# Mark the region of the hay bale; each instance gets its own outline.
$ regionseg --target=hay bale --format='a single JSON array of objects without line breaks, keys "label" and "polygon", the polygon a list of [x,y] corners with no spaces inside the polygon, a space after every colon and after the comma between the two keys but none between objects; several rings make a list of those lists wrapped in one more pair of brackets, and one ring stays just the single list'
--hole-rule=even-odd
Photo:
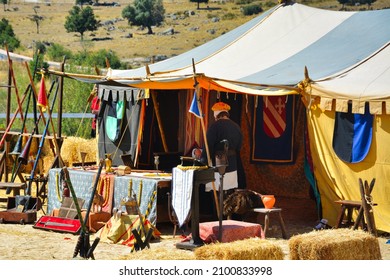
[{"label": "hay bale", "polygon": [[289,243],[290,259],[295,260],[378,260],[382,259],[378,240],[375,236],[361,230],[344,229],[334,229],[315,231],[291,237]]},{"label": "hay bale", "polygon": [[69,166],[76,162],[81,162],[80,152],[86,152],[87,154],[85,161],[96,161],[97,147],[96,139],[87,139],[76,137],[67,137],[64,141],[61,150],[61,155],[64,161],[68,162]]},{"label": "hay bale", "polygon": [[195,256],[197,260],[283,260],[284,254],[281,247],[272,242],[268,240],[257,238],[251,238],[243,240],[238,240],[233,242],[227,243],[217,243],[207,244],[194,250]]},{"label": "hay bale", "polygon": [[127,255],[120,257],[120,260],[195,260],[194,254],[192,251],[186,250],[176,249],[172,244],[172,247],[156,247],[152,244],[151,248],[146,248],[142,250],[133,252]]},{"label": "hay bale", "polygon": [[[78,137],[66,137],[63,141],[61,148],[61,156],[66,166],[72,166],[76,162],[81,162],[80,152],[86,152],[87,154],[85,160],[86,162],[97,161],[97,138],[91,139],[86,139]],[[48,141],[46,141],[42,152],[44,161],[44,169],[46,173],[53,163],[54,157],[53,153],[50,148]]]}]

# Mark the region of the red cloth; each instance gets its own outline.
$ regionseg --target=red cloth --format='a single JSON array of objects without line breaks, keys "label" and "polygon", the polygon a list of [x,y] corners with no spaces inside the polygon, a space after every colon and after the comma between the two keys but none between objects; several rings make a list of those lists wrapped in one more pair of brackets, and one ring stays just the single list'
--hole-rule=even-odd
[{"label": "red cloth", "polygon": [[96,96],[95,96],[92,101],[91,104],[91,112],[96,115],[95,116],[92,121],[92,129],[96,129],[96,116],[98,113],[100,106],[100,99]]},{"label": "red cloth", "polygon": [[45,83],[44,79],[44,75],[42,75],[40,89],[38,96],[38,100],[37,102],[38,106],[42,107],[42,111],[46,111],[46,109],[48,105],[48,101],[46,93]]}]

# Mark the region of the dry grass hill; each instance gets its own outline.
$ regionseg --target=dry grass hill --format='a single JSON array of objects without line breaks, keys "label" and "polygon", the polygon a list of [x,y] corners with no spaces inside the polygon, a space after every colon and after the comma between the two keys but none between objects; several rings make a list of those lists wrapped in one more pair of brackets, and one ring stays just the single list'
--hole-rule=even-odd
[{"label": "dry grass hill", "polygon": [[[153,28],[154,35],[146,35],[147,31],[135,26],[129,26],[126,20],[121,17],[121,12],[125,6],[134,1],[118,0],[119,6],[110,7],[104,6],[92,6],[95,16],[104,24],[96,32],[86,32],[84,42],[80,41],[79,35],[75,33],[67,33],[64,27],[65,19],[76,0],[13,0],[0,11],[0,18],[9,19],[17,38],[21,39],[22,47],[15,52],[23,55],[32,56],[33,52],[32,46],[34,41],[57,43],[74,52],[85,50],[90,51],[96,51],[101,49],[112,50],[124,61],[141,57],[149,57],[161,55],[169,57],[177,55],[202,44],[225,33],[246,22],[252,18],[251,16],[243,16],[240,10],[241,4],[238,4],[238,0],[212,0],[207,4],[201,3],[198,11],[197,4],[186,0],[163,0],[166,16],[164,25]],[[338,10],[342,7],[336,0],[314,0],[310,1],[296,1],[321,8]],[[254,1],[261,4],[264,10],[276,4],[279,0],[247,0],[240,3]],[[43,17],[39,27],[39,34],[35,23],[28,17],[35,14],[34,8],[39,16]],[[390,0],[377,0],[373,5],[374,9],[390,6]],[[162,35],[167,30],[173,30],[173,34]],[[353,8],[356,9],[366,9],[367,5]]]}]

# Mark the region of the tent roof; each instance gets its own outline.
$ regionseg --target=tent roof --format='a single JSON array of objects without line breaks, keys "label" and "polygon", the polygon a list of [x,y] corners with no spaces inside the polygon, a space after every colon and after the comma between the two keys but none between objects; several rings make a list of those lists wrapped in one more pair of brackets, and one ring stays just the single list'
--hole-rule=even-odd
[{"label": "tent roof", "polygon": [[[312,81],[325,80],[360,64],[359,71],[354,70],[355,76],[364,75],[374,63],[376,68],[378,62],[371,57],[390,42],[390,9],[354,12],[332,11],[309,7],[298,3],[278,5],[239,27],[207,43],[175,57],[137,69],[123,70],[109,69],[107,76],[97,82],[141,88],[162,89],[190,89],[194,87],[194,75],[202,88],[231,92],[266,95],[290,94],[299,92],[297,85],[304,79],[304,70],[306,66]],[[385,68],[390,62],[388,50],[380,55],[385,57],[380,60]],[[348,98],[356,98],[355,94],[362,88],[357,82],[353,93]],[[333,96],[328,92],[328,98],[338,98],[338,90],[334,84],[335,92]],[[332,81],[315,84],[319,87],[328,87]],[[349,86],[346,82],[342,87],[345,92],[349,92]],[[376,86],[372,85],[366,91],[376,91]],[[388,90],[389,86],[380,90],[379,95]]]},{"label": "tent roof", "polygon": [[371,114],[383,114],[383,104],[385,104],[385,111],[388,115],[390,111],[390,42],[385,47],[360,63],[333,76],[322,80],[312,81],[310,85],[306,90],[307,95],[310,99],[316,96],[321,96],[320,107],[325,110],[348,111],[348,102],[352,102],[352,111],[358,113],[364,113],[365,103],[369,101]]}]

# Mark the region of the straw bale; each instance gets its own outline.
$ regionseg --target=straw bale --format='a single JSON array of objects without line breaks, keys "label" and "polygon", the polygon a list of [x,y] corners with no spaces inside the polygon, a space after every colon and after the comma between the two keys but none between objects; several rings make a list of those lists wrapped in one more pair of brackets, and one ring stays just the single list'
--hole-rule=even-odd
[{"label": "straw bale", "polygon": [[197,260],[284,260],[284,254],[281,247],[274,242],[268,240],[257,238],[248,238],[250,239],[238,240],[233,242],[227,243],[217,243],[207,244],[194,250],[195,256]]},{"label": "straw bale", "polygon": [[290,259],[295,260],[382,260],[378,239],[374,236],[365,231],[343,228],[341,229],[334,229],[315,231],[291,237],[289,243]]},{"label": "straw bale", "polygon": [[67,137],[64,142],[61,149],[61,156],[69,162],[69,166],[76,162],[81,162],[80,152],[86,152],[87,154],[85,161],[96,161],[96,156],[97,146],[96,139],[87,139],[75,137]]},{"label": "straw bale", "polygon": [[[86,152],[87,154],[85,160],[86,162],[97,161],[97,138],[91,139],[86,139],[78,137],[66,137],[63,142],[61,149],[61,157],[67,167],[72,166],[73,163],[77,162],[81,162],[80,152]],[[54,158],[53,152],[51,150],[48,141],[45,141],[43,152],[44,156],[44,170],[48,170],[50,168]]]},{"label": "straw bale", "polygon": [[195,260],[194,252],[187,250],[183,250],[175,248],[173,244],[172,247],[154,247],[152,243],[151,248],[146,248],[142,250],[133,252],[120,258],[122,260]]}]

